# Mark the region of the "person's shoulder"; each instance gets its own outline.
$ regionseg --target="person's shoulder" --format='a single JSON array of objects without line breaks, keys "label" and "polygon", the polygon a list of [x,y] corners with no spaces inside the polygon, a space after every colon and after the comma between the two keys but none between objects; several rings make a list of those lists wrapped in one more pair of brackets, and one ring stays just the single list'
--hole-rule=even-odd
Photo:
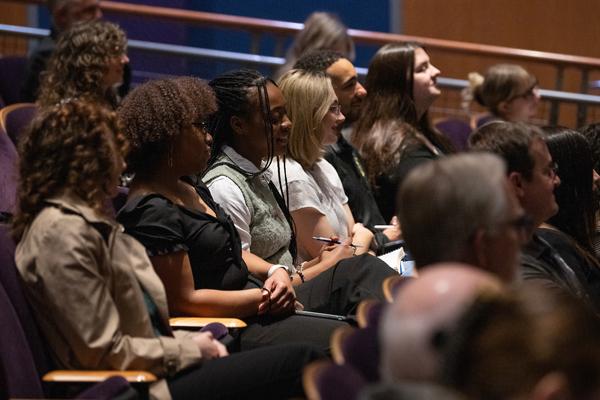
[{"label": "person's shoulder", "polygon": [[270,169],[274,177],[278,177],[278,167],[282,173],[285,166],[285,170],[288,182],[299,180],[305,180],[307,177],[307,173],[302,166],[302,165],[295,160],[288,157],[286,157],[285,162],[282,160],[276,161],[278,160],[274,159],[269,169]]}]

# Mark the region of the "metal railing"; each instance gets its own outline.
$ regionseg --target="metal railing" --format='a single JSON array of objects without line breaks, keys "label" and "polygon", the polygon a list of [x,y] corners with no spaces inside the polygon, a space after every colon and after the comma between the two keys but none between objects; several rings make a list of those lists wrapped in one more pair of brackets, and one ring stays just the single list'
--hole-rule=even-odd
[{"label": "metal railing", "polygon": [[[281,56],[284,41],[302,29],[304,24],[205,12],[107,1],[102,1],[101,6],[104,12],[164,20],[222,29],[235,29],[248,32],[251,36],[251,43],[248,53],[194,47],[134,40],[129,41],[130,48],[150,52],[248,64],[275,66],[282,64],[284,60]],[[350,29],[349,34],[357,44],[380,45],[391,42],[414,41],[421,43],[430,50],[439,50],[458,55],[477,55],[497,58],[504,61],[508,60],[533,62],[551,66],[556,70],[554,88],[541,90],[542,98],[551,101],[549,121],[555,124],[558,120],[560,103],[577,103],[577,124],[585,123],[588,105],[600,105],[600,96],[586,94],[588,90],[589,75],[591,71],[600,71],[600,59],[562,54],[430,38]],[[0,33],[31,38],[38,38],[48,35],[48,30],[8,25],[0,25]],[[577,69],[581,75],[580,93],[563,92],[564,73],[567,68]],[[276,37],[275,56],[260,55],[260,42],[263,35]],[[467,81],[461,79],[438,78],[439,86],[452,89],[461,89],[467,86]],[[43,0],[11,0],[25,4],[43,4]],[[366,74],[366,68],[356,68],[360,75]]]}]

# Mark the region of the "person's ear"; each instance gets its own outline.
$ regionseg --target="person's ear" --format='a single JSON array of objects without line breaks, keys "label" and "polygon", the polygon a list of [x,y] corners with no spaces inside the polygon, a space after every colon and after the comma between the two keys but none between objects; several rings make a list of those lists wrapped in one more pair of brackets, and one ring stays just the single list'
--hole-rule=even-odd
[{"label": "person's ear", "polygon": [[570,394],[568,382],[564,374],[559,372],[552,372],[543,376],[535,385],[529,398],[532,400],[567,400],[572,398],[571,394]]},{"label": "person's ear", "polygon": [[238,116],[232,116],[230,119],[230,125],[233,131],[234,131],[236,135],[245,135],[246,133],[246,124],[244,120]]},{"label": "person's ear", "polygon": [[522,199],[524,195],[524,178],[522,174],[518,172],[514,171],[509,173],[508,177],[508,181],[518,199]]},{"label": "person's ear", "polygon": [[502,101],[498,104],[497,108],[498,112],[502,117],[505,117],[509,114],[510,110],[510,102],[506,101]]}]

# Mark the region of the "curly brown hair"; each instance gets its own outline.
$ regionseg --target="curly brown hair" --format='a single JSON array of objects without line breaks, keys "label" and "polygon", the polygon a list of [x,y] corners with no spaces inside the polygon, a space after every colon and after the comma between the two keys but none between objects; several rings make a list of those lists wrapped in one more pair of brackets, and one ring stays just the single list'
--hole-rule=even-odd
[{"label": "curly brown hair", "polygon": [[42,110],[28,128],[20,142],[19,151],[20,161],[19,168],[20,180],[17,192],[17,210],[13,218],[12,231],[14,237],[18,242],[26,228],[45,206],[45,200],[67,192],[79,197],[99,213],[105,213],[105,203],[113,190],[111,185],[116,174],[120,173],[121,166],[116,163],[118,158],[114,151],[125,152],[127,147],[126,139],[122,134],[116,113],[100,105],[77,99],[71,99]]},{"label": "curly brown hair", "polygon": [[159,162],[167,156],[172,140],[193,123],[202,122],[210,115],[216,112],[217,107],[214,93],[205,81],[191,77],[179,77],[177,78],[150,81],[136,88],[125,98],[118,111],[119,116],[124,127],[124,132],[131,144],[131,150],[128,157],[128,171],[136,173],[152,173]]},{"label": "curly brown hair", "polygon": [[106,89],[103,84],[104,77],[107,71],[107,66],[111,58],[118,57],[125,53],[127,42],[125,33],[115,24],[104,21],[94,21],[75,24],[72,28],[60,35],[55,49],[48,63],[48,67],[42,78],[38,100],[39,106],[52,106],[64,99],[78,97],[86,97],[95,102],[104,102],[114,107],[116,103],[116,97],[112,88]]}]

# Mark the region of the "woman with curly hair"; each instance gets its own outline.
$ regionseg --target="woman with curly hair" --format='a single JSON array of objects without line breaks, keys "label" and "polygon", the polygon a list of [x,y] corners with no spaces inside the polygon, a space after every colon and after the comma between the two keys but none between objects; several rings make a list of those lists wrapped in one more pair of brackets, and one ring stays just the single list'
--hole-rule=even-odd
[{"label": "woman with curly hair", "polygon": [[[209,158],[212,137],[207,128],[207,117],[216,111],[215,96],[207,84],[193,77],[148,82],[132,91],[123,102],[119,112],[132,148],[128,161],[130,170],[136,174],[131,183],[128,201],[118,214],[118,219],[129,233],[144,245],[157,272],[163,281],[168,295],[169,305],[174,314],[201,316],[227,316],[244,318],[248,325],[241,333],[241,348],[245,349],[277,343],[307,342],[315,344],[325,351],[329,351],[329,338],[332,330],[346,323],[333,320],[292,315],[298,304],[287,271],[242,249],[239,235],[230,217],[213,199],[206,185],[193,177],[205,169]],[[338,252],[348,252],[347,247],[323,254],[322,259],[339,257]],[[298,300],[309,307],[309,297],[298,296]],[[328,304],[337,305],[336,299],[327,296]]]},{"label": "woman with curly hair", "polygon": [[118,99],[116,89],[122,83],[124,67],[129,61],[126,52],[127,41],[125,34],[117,25],[104,21],[94,21],[77,24],[61,35],[43,76],[37,103],[41,106],[51,106],[65,99],[77,97],[85,97],[92,101],[104,103],[113,108],[117,107]]},{"label": "woman with curly hair", "polygon": [[122,155],[126,147],[116,115],[103,107],[77,99],[71,99],[42,110],[23,139],[20,147],[21,163],[20,170],[19,207],[13,223],[13,234],[18,243],[15,259],[27,296],[57,364],[60,368],[134,370],[145,369],[161,379],[150,387],[150,397],[161,399],[268,397],[273,399],[302,396],[300,380],[302,367],[320,354],[307,346],[281,346],[227,357],[227,350],[209,333],[171,331],[168,325],[167,297],[142,245],[124,233],[103,207],[109,196],[114,193],[119,177],[125,166]]},{"label": "woman with curly hair", "polygon": [[394,215],[396,194],[401,183],[410,170],[420,164],[451,151],[451,146],[446,138],[431,127],[427,113],[428,109],[441,93],[436,83],[440,72],[430,61],[428,54],[420,45],[413,43],[388,44],[379,49],[370,63],[366,81],[367,96],[363,101],[363,110],[353,133],[352,141],[365,163],[368,178],[375,190],[375,197],[384,218],[389,221]]}]

